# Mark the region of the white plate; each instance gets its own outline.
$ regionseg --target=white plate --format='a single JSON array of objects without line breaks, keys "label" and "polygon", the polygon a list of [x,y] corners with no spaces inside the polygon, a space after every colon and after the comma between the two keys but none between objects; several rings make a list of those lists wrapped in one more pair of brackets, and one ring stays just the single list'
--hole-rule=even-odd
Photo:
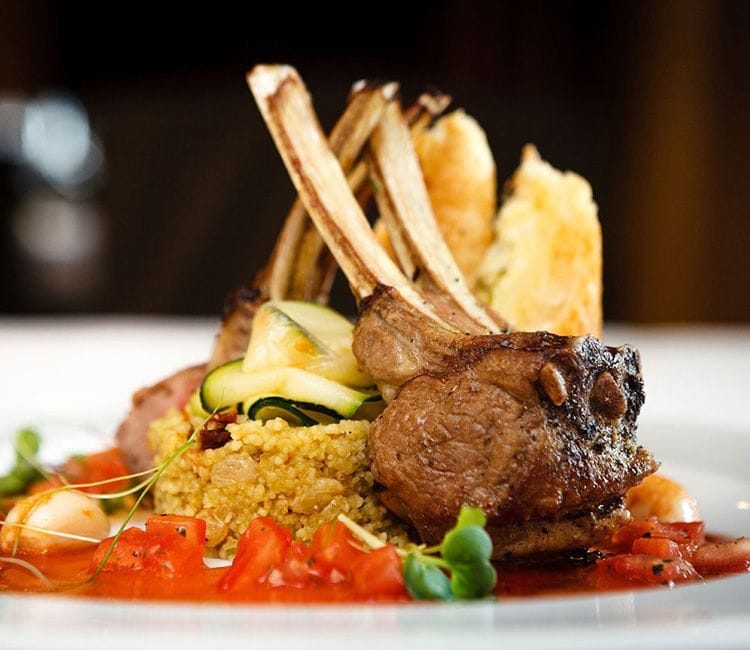
[{"label": "white plate", "polygon": [[[185,650],[210,647],[305,648],[457,648],[460,643],[472,648],[548,647],[561,648],[709,648],[750,647],[750,574],[670,590],[652,590],[601,596],[561,597],[460,605],[338,606],[306,607],[139,604],[34,596],[0,596],[0,648],[178,648]],[[108,440],[134,389],[206,356],[215,329],[211,322],[92,320],[0,321],[0,470],[10,460],[6,442],[18,425],[39,425],[46,437],[46,460],[55,461],[69,453],[94,450]],[[648,330],[617,328],[610,331],[608,340],[630,340],[643,350],[648,400],[641,422],[641,438],[664,463],[664,472],[678,479],[697,495],[711,530],[732,535],[750,534],[750,491],[750,426],[744,417],[747,383],[745,375],[750,359],[750,332],[741,330]]]}]

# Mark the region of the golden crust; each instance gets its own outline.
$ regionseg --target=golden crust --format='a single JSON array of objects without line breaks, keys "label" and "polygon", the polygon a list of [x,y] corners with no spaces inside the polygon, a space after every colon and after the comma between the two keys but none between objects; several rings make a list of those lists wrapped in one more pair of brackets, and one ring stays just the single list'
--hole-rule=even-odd
[{"label": "golden crust", "polygon": [[480,268],[477,288],[479,295],[519,330],[530,331],[544,330],[564,335],[602,334],[602,254],[601,231],[590,185],[585,179],[569,171],[562,173],[541,159],[536,149],[530,144],[524,148],[521,164],[510,181],[510,196],[502,205],[496,223],[496,240],[487,252]]},{"label": "golden crust", "polygon": [[[462,110],[457,110],[437,120],[433,127],[416,135],[414,144],[438,226],[469,286],[473,286],[480,260],[493,240],[493,224],[496,211],[496,177],[495,164],[484,132],[476,121]],[[384,225],[379,221],[375,228],[376,236],[393,258],[393,253]]]},{"label": "golden crust", "polygon": [[485,133],[476,121],[462,110],[457,110],[438,120],[432,128],[421,133],[415,139],[415,147],[438,224],[446,241],[469,285],[473,286],[481,257],[492,242],[497,193],[495,164]]}]

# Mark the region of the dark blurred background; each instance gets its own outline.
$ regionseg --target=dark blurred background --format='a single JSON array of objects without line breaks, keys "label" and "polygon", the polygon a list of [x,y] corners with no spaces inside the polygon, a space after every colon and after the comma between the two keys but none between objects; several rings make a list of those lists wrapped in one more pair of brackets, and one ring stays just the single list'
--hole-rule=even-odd
[{"label": "dark blurred background", "polygon": [[750,154],[750,2],[531,2],[329,3],[242,5],[153,3],[145,9],[131,3],[4,2],[0,12],[0,313],[126,312],[160,314],[217,314],[228,290],[251,279],[265,261],[294,192],[244,82],[244,72],[257,62],[278,61],[296,64],[311,90],[326,128],[341,111],[351,82],[364,76],[400,80],[407,101],[428,85],[444,89],[486,129],[502,181],[514,171],[522,144],[532,141],[555,166],[580,172],[593,184],[605,238],[605,312],[608,319],[639,321],[750,321]]}]

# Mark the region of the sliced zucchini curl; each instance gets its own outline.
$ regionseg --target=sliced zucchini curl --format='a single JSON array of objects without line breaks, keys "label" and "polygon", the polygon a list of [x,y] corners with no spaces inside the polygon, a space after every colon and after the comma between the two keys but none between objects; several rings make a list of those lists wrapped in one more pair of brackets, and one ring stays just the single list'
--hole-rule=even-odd
[{"label": "sliced zucchini curl", "polygon": [[292,301],[271,301],[263,305],[254,316],[251,338],[244,358],[219,366],[207,375],[197,395],[191,400],[189,407],[196,415],[222,411],[233,408],[252,419],[265,421],[279,416],[295,426],[310,426],[347,419],[374,419],[383,407],[382,399],[375,388],[372,379],[360,369],[352,352],[353,324],[332,309],[315,303]]}]

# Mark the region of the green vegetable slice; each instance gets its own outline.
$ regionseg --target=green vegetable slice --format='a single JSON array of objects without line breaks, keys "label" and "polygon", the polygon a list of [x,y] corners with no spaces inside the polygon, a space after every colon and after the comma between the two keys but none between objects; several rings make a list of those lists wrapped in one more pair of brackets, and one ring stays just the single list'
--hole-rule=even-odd
[{"label": "green vegetable slice", "polygon": [[278,397],[266,397],[256,401],[248,408],[248,415],[251,419],[265,421],[279,417],[283,418],[291,424],[297,426],[312,426],[319,423],[299,409],[289,400]]},{"label": "green vegetable slice", "polygon": [[260,307],[254,318],[250,339],[243,363],[244,372],[262,372],[273,369],[289,367],[300,368],[343,384],[359,388],[368,386],[373,381],[366,373],[362,372],[352,352],[353,325],[350,321],[330,308],[314,303],[298,301],[269,301]]},{"label": "green vegetable slice", "polygon": [[340,417],[351,418],[371,394],[350,388],[332,380],[298,368],[281,368],[259,372],[247,373],[243,371],[242,360],[237,360],[220,366],[207,375],[200,389],[200,397],[203,410],[209,413],[242,403],[251,403],[261,397],[270,396],[279,396],[296,403],[308,403],[329,409]]}]

